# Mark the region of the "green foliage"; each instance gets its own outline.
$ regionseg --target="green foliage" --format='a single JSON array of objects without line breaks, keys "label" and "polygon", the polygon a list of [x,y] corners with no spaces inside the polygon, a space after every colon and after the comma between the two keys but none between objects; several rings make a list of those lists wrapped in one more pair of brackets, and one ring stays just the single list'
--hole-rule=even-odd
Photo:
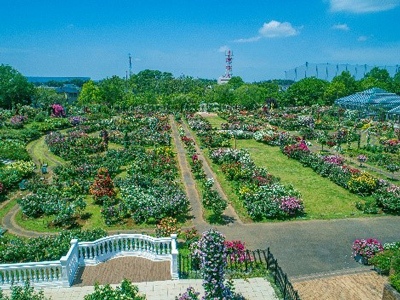
[{"label": "green foliage", "polygon": [[109,284],[100,287],[98,283],[95,284],[95,291],[91,294],[85,296],[83,300],[101,300],[105,299],[110,300],[144,300],[147,298],[144,296],[139,294],[139,291],[137,286],[132,285],[132,283],[126,279],[124,279],[121,284],[121,286],[117,286],[114,290]]},{"label": "green foliage", "polygon": [[368,261],[377,268],[381,270],[381,272],[385,273],[389,273],[392,264],[392,260],[396,257],[400,255],[400,249],[391,249],[393,250],[388,250],[381,252],[377,254]]},{"label": "green foliage", "polygon": [[[99,94],[101,103],[110,106],[120,103],[124,100],[126,84],[125,80],[117,76],[112,76],[111,78],[107,78],[103,80],[99,83]],[[94,92],[94,94],[97,98],[97,92]],[[93,92],[92,94],[91,96],[93,96]]]},{"label": "green foliage", "polygon": [[295,83],[289,87],[285,96],[285,104],[289,105],[298,106],[310,106],[316,104],[325,104],[324,95],[329,83],[326,81],[315,78],[305,78]]},{"label": "green foliage", "polygon": [[99,103],[101,102],[100,91],[99,87],[91,80],[89,80],[89,81],[84,84],[83,84],[81,92],[79,95],[79,103],[82,105],[86,105],[92,103]]},{"label": "green foliage", "polygon": [[230,85],[226,84],[224,85],[215,85],[211,88],[213,89],[209,89],[206,91],[205,98],[206,102],[211,103],[215,103],[232,105],[234,103],[235,99],[234,90]]},{"label": "green foliage", "polygon": [[66,99],[63,95],[59,94],[53,89],[41,87],[37,87],[34,91],[34,103],[35,105],[40,107],[47,108],[54,104],[56,104],[65,105],[67,101],[66,100]]},{"label": "green foliage", "polygon": [[267,91],[263,88],[256,85],[255,85],[246,84],[241,86],[234,91],[234,95],[235,103],[244,107],[248,109],[256,108],[264,104],[267,95]]},{"label": "green foliage", "polygon": [[28,83],[27,79],[20,73],[16,70],[10,66],[1,64],[0,67],[0,107],[5,108],[11,108],[17,104],[29,104],[34,91],[34,86],[30,83]]},{"label": "green foliage", "polygon": [[400,255],[399,255],[393,259],[392,263],[392,267],[394,271],[394,272],[390,277],[390,282],[395,289],[399,292],[400,292]]},{"label": "green foliage", "polygon": [[236,89],[243,85],[244,83],[245,85],[245,83],[241,77],[239,76],[234,76],[229,80],[228,85],[230,86],[234,89]]},{"label": "green foliage", "polygon": [[48,300],[50,299],[45,297],[43,291],[37,292],[35,292],[33,287],[32,286],[31,287],[29,282],[26,282],[24,286],[25,287],[18,286],[14,286],[11,288],[11,292],[10,296],[5,296],[2,291],[0,288],[0,300]]},{"label": "green foliage", "polygon": [[31,262],[44,261],[59,260],[61,256],[66,255],[70,247],[70,241],[75,238],[84,241],[93,241],[106,236],[107,234],[104,230],[98,229],[84,231],[82,230],[66,230],[55,236],[49,236],[26,239],[18,237],[4,236],[0,237],[0,261],[3,263],[12,263]]}]

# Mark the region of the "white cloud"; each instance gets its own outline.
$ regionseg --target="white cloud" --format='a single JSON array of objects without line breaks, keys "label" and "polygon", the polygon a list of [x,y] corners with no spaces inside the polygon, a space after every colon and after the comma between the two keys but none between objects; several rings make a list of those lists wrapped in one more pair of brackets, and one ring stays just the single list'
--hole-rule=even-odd
[{"label": "white cloud", "polygon": [[390,10],[400,5],[400,0],[330,0],[330,8],[331,12],[339,12],[362,13],[368,13],[384,11]]},{"label": "white cloud", "polygon": [[278,21],[273,20],[268,23],[264,23],[262,28],[258,29],[261,36],[268,38],[286,37],[293,36],[299,34],[299,31],[292,26],[290,22],[284,22],[282,23]]},{"label": "white cloud", "polygon": [[255,42],[260,40],[261,38],[261,36],[254,36],[256,37],[246,38],[242,38],[234,40],[234,42],[240,43]]},{"label": "white cloud", "polygon": [[350,29],[348,25],[346,24],[335,24],[337,25],[334,25],[330,28],[337,30],[345,31],[349,31]]},{"label": "white cloud", "polygon": [[242,38],[234,40],[233,42],[240,43],[256,42],[263,38],[272,38],[287,37],[294,36],[300,33],[299,29],[303,28],[301,27],[297,28],[297,29],[293,27],[291,23],[287,22],[281,22],[273,20],[268,23],[264,23],[263,25],[259,30],[259,35],[254,37],[246,38]]},{"label": "white cloud", "polygon": [[218,52],[220,52],[224,53],[230,49],[227,45],[223,45],[225,46],[221,46],[218,50]]},{"label": "white cloud", "polygon": [[362,42],[363,42],[368,40],[368,37],[366,36],[359,36],[357,40],[357,41]]}]

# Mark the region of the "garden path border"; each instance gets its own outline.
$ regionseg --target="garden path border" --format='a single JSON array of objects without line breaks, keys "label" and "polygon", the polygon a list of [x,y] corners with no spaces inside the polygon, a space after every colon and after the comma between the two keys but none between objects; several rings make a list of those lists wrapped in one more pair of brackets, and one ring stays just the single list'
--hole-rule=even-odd
[{"label": "garden path border", "polygon": [[184,129],[185,133],[188,137],[193,139],[195,148],[198,156],[203,162],[203,168],[208,179],[209,178],[214,178],[214,188],[223,199],[227,201],[228,205],[224,213],[227,216],[233,221],[229,224],[235,223],[244,224],[232,206],[228,198],[222,188],[215,173],[212,170],[202,151],[196,142],[185,122],[182,122],[182,128]]},{"label": "garden path border", "polygon": [[172,132],[172,136],[174,140],[177,150],[177,157],[179,166],[181,170],[183,182],[184,184],[186,193],[189,200],[192,208],[193,222],[196,227],[203,226],[207,224],[203,218],[203,211],[200,197],[194,180],[193,175],[187,162],[186,156],[186,152],[180,139],[177,127],[172,115],[170,115],[169,118],[171,126]]}]

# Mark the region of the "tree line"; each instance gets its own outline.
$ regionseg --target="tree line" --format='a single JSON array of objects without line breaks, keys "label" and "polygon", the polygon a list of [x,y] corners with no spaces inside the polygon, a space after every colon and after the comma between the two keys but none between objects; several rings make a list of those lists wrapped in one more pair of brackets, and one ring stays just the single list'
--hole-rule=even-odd
[{"label": "tree line", "polygon": [[[215,80],[196,78],[188,76],[174,77],[172,73],[155,70],[145,70],[133,75],[128,79],[114,76],[95,82],[91,80],[80,84],[82,88],[77,105],[101,104],[110,107],[118,107],[123,108],[140,105],[159,105],[169,109],[180,110],[195,108],[201,103],[217,103],[221,105],[235,105],[247,108],[252,108],[264,105],[267,99],[273,99],[273,103],[279,106],[306,106],[315,104],[330,105],[338,98],[371,88],[376,87],[400,94],[400,71],[392,78],[386,69],[373,68],[362,80],[357,80],[348,72],[343,72],[330,82],[315,78],[306,78],[294,83],[286,80],[274,80],[246,83],[239,76],[234,77],[226,84],[219,86]],[[48,87],[32,85],[20,72],[7,65],[0,65],[0,107],[8,109],[20,104],[32,104],[45,107],[55,103],[64,104],[66,99]]]}]

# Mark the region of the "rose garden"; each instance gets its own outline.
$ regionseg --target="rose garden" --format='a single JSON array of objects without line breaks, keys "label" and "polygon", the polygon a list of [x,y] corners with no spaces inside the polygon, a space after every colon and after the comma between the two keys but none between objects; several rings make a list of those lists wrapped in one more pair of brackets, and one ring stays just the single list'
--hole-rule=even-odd
[{"label": "rose garden", "polygon": [[[256,252],[247,248],[247,227],[262,230],[274,225],[308,224],[313,221],[362,219],[366,222],[379,218],[396,218],[400,212],[399,170],[400,166],[400,129],[397,122],[361,116],[354,111],[331,105],[288,106],[278,108],[268,104],[262,105],[192,104],[186,97],[182,104],[144,103],[107,105],[87,101],[78,105],[53,103],[47,106],[18,105],[0,110],[0,216],[3,226],[0,239],[0,263],[4,265],[55,261],[71,253],[71,241],[95,243],[120,234],[141,233],[144,238],[137,246],[133,240],[103,244],[93,252],[80,247],[78,257],[83,260],[96,254],[131,251],[135,246],[156,256],[167,248],[179,279],[202,279],[203,289],[201,293],[191,286],[177,298],[183,299],[246,299],[235,288],[234,279],[265,277],[276,290],[276,297],[287,299],[301,299],[263,240]],[[380,237],[365,235],[343,243],[352,257],[360,264],[370,266],[388,278],[393,288],[400,291],[399,240],[380,242]],[[32,295],[36,293],[30,286],[37,283],[32,278],[48,282],[61,275],[58,271],[12,275],[0,268],[0,281],[16,294]],[[129,280],[124,280],[119,288],[97,285],[94,292],[84,299],[145,299]],[[241,239],[231,239],[229,233],[236,230],[244,235]],[[172,257],[176,234],[179,256]],[[14,280],[27,281],[24,288],[12,284]],[[165,238],[169,246],[153,246]]]}]

